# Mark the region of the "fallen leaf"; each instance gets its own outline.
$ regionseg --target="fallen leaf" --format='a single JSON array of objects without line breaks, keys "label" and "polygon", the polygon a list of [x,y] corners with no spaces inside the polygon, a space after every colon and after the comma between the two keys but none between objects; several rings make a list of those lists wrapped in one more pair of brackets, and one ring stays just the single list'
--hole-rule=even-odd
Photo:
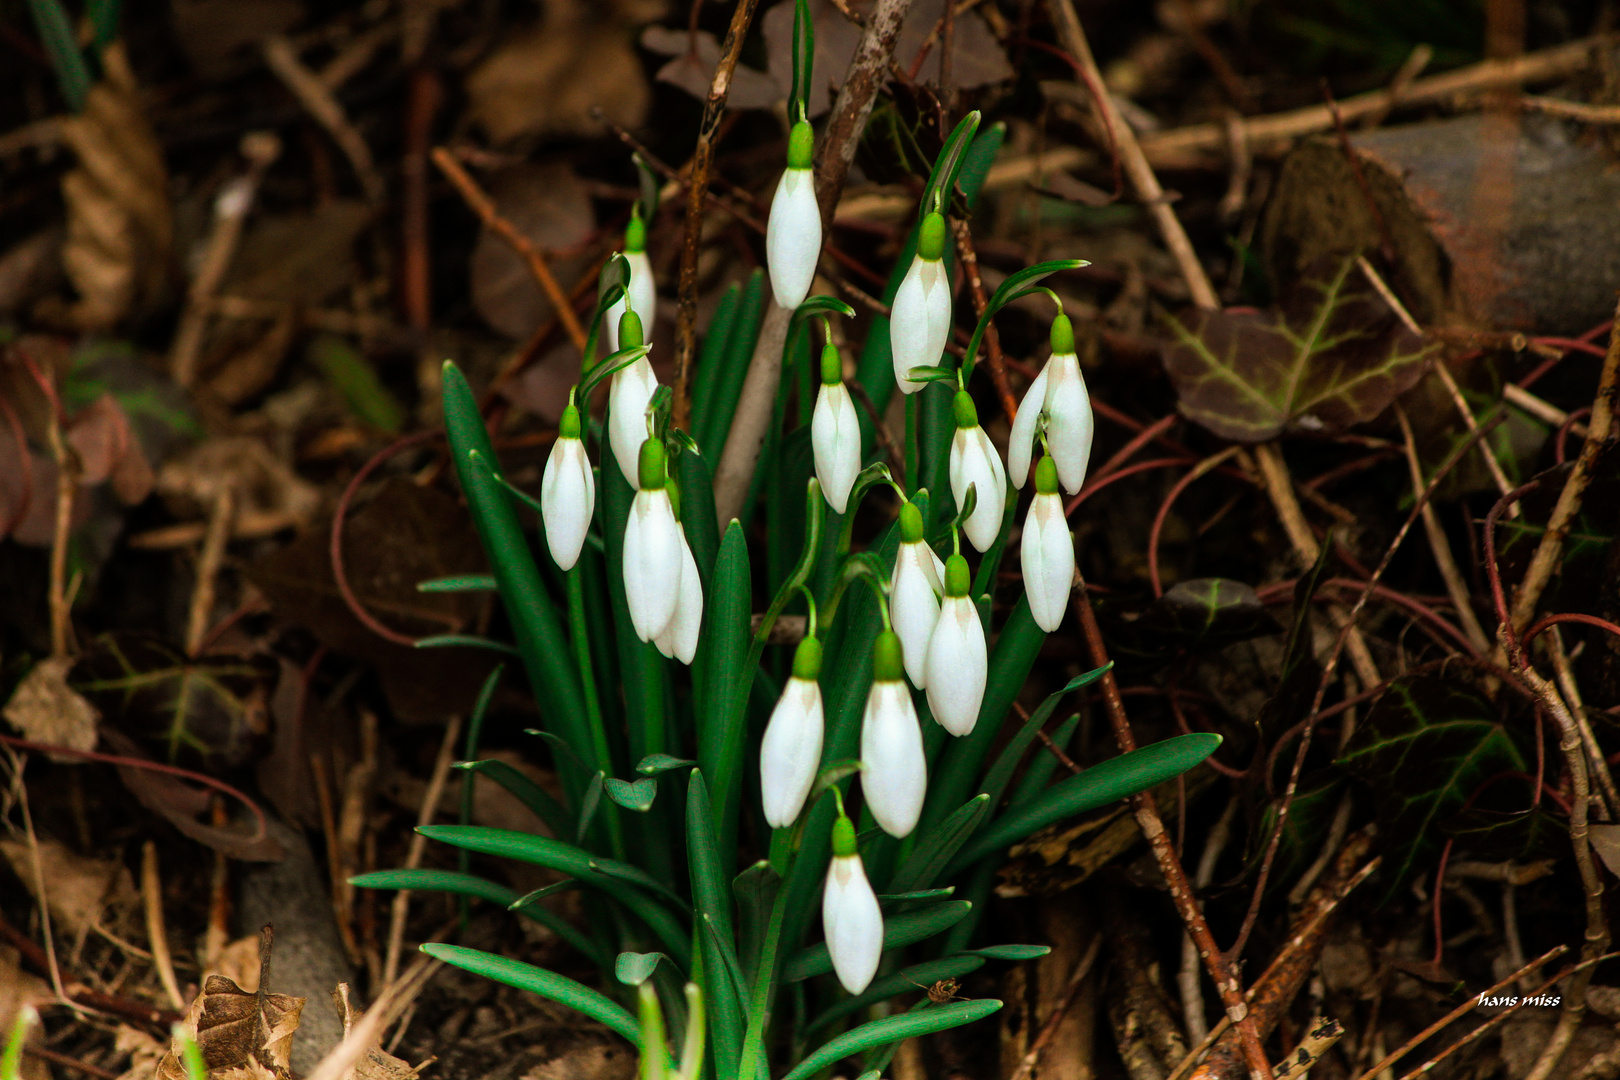
[{"label": "fallen leaf", "polygon": [[257,56],[250,49],[266,37],[290,30],[304,20],[305,10],[300,0],[256,0],[252,3],[242,3],[238,0],[170,0],[170,16],[177,41],[198,76],[206,83],[219,82],[254,64]]},{"label": "fallen leaf", "polygon": [[[700,100],[707,100],[722,54],[720,41],[708,31],[685,31],[652,24],[643,31],[640,41],[643,48],[660,55],[673,57],[657,72],[656,79],[683,90]],[[739,63],[734,68],[726,100],[727,109],[768,109],[784,99],[789,90],[769,74]]]},{"label": "fallen leaf", "polygon": [[[114,925],[119,914],[139,909],[139,899],[129,870],[119,861],[78,855],[57,840],[43,839],[38,842],[39,870],[44,879],[45,899],[56,928],[77,938],[99,924]],[[35,872],[33,851],[28,843],[0,838],[0,854],[38,902],[38,879]]]},{"label": "fallen leaf", "polygon": [[[596,221],[591,199],[570,167],[560,163],[512,166],[488,177],[486,183],[498,213],[541,250],[560,251],[578,247],[594,233]],[[525,261],[503,240],[487,228],[481,230],[470,264],[470,287],[475,308],[490,326],[514,340],[525,340],[553,315],[553,306],[535,281]],[[547,259],[558,280],[569,281],[585,270],[584,256]]]},{"label": "fallen leaf", "polygon": [[16,243],[0,255],[0,312],[9,314],[20,310],[41,294],[55,285],[60,277],[61,254],[65,233],[60,225],[51,225]]},{"label": "fallen leaf", "polygon": [[1175,341],[1163,349],[1163,362],[1177,393],[1182,413],[1222,437],[1244,442],[1266,441],[1286,431],[1334,431],[1374,418],[1420,379],[1434,347],[1406,328],[1356,268],[1355,260],[1346,260],[1331,270],[1321,265],[1287,291],[1280,309],[1269,313],[1192,310],[1168,321]]},{"label": "fallen leaf", "polygon": [[67,685],[66,676],[73,663],[69,657],[51,657],[36,664],[19,684],[4,709],[4,717],[23,737],[31,741],[85,751],[93,750],[97,741],[98,711],[83,697]]},{"label": "fallen leaf", "polygon": [[247,436],[228,436],[209,439],[189,452],[165,464],[158,474],[157,487],[161,495],[178,502],[177,512],[192,516],[205,515],[223,489],[234,491],[239,514],[283,517],[287,524],[306,524],[320,504],[319,489],[298,476],[258,439]]},{"label": "fallen leaf", "polygon": [[67,209],[68,232],[63,251],[63,265],[80,298],[71,315],[81,330],[105,330],[160,299],[168,285],[173,232],[167,174],[159,144],[142,108],[137,84],[121,44],[115,41],[102,52],[103,78],[88,93],[83,111],[62,121],[64,139],[77,155],[80,164],[62,178],[62,193]]},{"label": "fallen leaf", "polygon": [[[353,1064],[351,1075],[357,1080],[414,1080],[421,1068],[408,1065],[405,1061],[386,1052],[379,1045],[382,1031],[378,1030],[369,1042],[362,1057]],[[341,982],[332,994],[332,1003],[342,1019],[344,1036],[346,1040],[365,1013],[354,1009],[349,999],[349,985]]]},{"label": "fallen leaf", "polygon": [[[181,1026],[195,1038],[211,1080],[289,1080],[291,1044],[307,999],[269,992],[263,984],[254,992],[245,991],[230,978],[214,974],[205,980],[203,990],[189,1006]],[[183,1062],[181,1043],[177,1033],[157,1069],[158,1080],[188,1080]],[[270,967],[268,927],[260,950],[263,967]]]},{"label": "fallen leaf", "polygon": [[1592,824],[1587,827],[1591,844],[1611,873],[1620,878],[1620,825],[1612,824]]},{"label": "fallen leaf", "polygon": [[317,306],[356,280],[355,243],[374,216],[371,208],[358,201],[333,200],[308,211],[256,217],[245,233],[222,288],[222,294],[294,305]]},{"label": "fallen leaf", "polygon": [[256,992],[259,985],[261,972],[260,939],[257,934],[239,938],[225,945],[216,959],[214,968],[206,975],[219,975],[229,979],[248,992]]},{"label": "fallen leaf", "polygon": [[129,1062],[123,1073],[119,1075],[118,1080],[155,1080],[158,1066],[166,1050],[165,1045],[145,1032],[124,1024],[119,1024],[115,1038],[115,1049],[118,1056],[129,1056]]},{"label": "fallen leaf", "polygon": [[634,43],[634,26],[588,14],[586,5],[552,3],[539,27],[512,36],[468,75],[465,85],[471,119],[482,127],[493,142],[502,143],[528,135],[598,136],[602,125],[591,113],[598,107],[608,121],[632,129],[642,125],[651,96]]}]

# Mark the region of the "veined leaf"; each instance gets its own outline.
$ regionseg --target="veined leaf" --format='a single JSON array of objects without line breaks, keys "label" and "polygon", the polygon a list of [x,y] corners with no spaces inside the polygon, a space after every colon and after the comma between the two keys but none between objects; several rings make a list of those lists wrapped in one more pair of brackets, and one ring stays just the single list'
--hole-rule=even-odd
[{"label": "veined leaf", "polygon": [[638,778],[634,781],[626,781],[614,778],[605,778],[604,783],[604,793],[616,804],[629,810],[637,812],[645,812],[651,809],[658,791],[657,780],[650,776]]},{"label": "veined leaf", "polygon": [[1198,309],[1168,321],[1175,342],[1162,350],[1166,370],[1177,392],[1182,413],[1221,437],[1243,442],[1262,442],[1288,430],[1337,430],[1374,418],[1420,378],[1434,346],[1408,330],[1350,259],[1335,267],[1317,266],[1285,295],[1281,309],[1268,313],[1235,313]]},{"label": "veined leaf", "polygon": [[921,1009],[903,1015],[889,1017],[864,1024],[831,1040],[808,1056],[786,1076],[783,1080],[803,1080],[850,1055],[903,1040],[960,1026],[991,1015],[1001,1007],[1002,1002],[994,999],[983,999]]},{"label": "veined leaf", "polygon": [[1201,578],[1179,582],[1168,589],[1135,620],[1134,628],[1143,638],[1153,640],[1163,648],[1181,647],[1193,651],[1206,651],[1280,631],[1280,626],[1261,602],[1253,587],[1243,582],[1224,578]]},{"label": "veined leaf", "polygon": [[646,756],[636,765],[636,771],[645,775],[655,775],[676,769],[689,768],[696,765],[695,761],[677,758],[663,753],[654,753]]},{"label": "veined leaf", "polygon": [[1350,772],[1370,785],[1379,821],[1380,843],[1384,853],[1384,900],[1394,896],[1411,875],[1428,867],[1445,838],[1439,826],[1460,811],[1483,782],[1500,772],[1526,772],[1528,762],[1503,725],[1498,707],[1473,688],[1453,679],[1424,675],[1401,677],[1393,682],[1356,730],[1339,761]]},{"label": "veined leaf", "polygon": [[528,991],[582,1012],[612,1029],[639,1049],[641,1044],[640,1026],[630,1013],[608,998],[576,981],[541,968],[487,952],[444,943],[423,943],[421,951],[451,965],[517,988]]}]

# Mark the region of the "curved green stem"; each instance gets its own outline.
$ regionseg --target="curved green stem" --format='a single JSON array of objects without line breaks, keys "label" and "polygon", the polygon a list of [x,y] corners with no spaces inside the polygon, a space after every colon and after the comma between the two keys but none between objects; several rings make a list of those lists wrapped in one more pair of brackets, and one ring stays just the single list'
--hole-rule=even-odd
[{"label": "curved green stem", "polygon": [[[597,767],[610,775],[614,772],[594,676],[586,618],[581,564],[577,564],[565,572],[571,641],[583,691],[592,748]],[[615,858],[623,860],[625,856],[622,823],[614,805],[604,807],[611,849]]]}]

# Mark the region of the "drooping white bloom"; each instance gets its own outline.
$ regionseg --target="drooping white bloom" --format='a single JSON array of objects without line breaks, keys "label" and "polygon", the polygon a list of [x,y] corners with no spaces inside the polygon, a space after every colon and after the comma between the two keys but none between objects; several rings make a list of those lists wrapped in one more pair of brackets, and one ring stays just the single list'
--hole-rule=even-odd
[{"label": "drooping white bloom", "polygon": [[553,559],[562,570],[569,570],[577,563],[594,510],[595,482],[581,435],[581,419],[577,408],[571,401],[564,410],[559,435],[552,447],[542,479],[541,504],[547,544]]},{"label": "drooping white bloom", "polygon": [[816,474],[829,505],[840,514],[846,511],[850,493],[861,468],[861,433],[858,416],[850,394],[842,379],[842,364],[836,348],[829,343],[822,352],[822,379],[812,418],[811,434]]},{"label": "drooping white bloom", "polygon": [[699,639],[703,610],[703,595],[701,581],[693,554],[684,535],[684,527],[677,523],[676,533],[681,557],[681,570],[675,610],[664,631],[654,638],[654,643],[662,655],[687,665],[691,664]]},{"label": "drooping white bloom", "polygon": [[977,551],[987,551],[1001,530],[1006,498],[1006,477],[1002,463],[988,437],[978,422],[976,408],[969,394],[958,390],[953,407],[956,425],[949,456],[949,473],[953,495],[959,508],[964,506],[970,486],[976,492],[974,509],[963,524],[963,532]]},{"label": "drooping white bloom", "polygon": [[645,250],[646,238],[646,224],[637,213],[626,228],[624,257],[629,265],[630,276],[624,296],[609,309],[605,317],[605,336],[608,354],[626,346],[621,342],[620,320],[626,309],[635,312],[644,328],[652,328],[656,312],[656,281],[650,260]]},{"label": "drooping white bloom", "polygon": [[850,994],[859,994],[867,988],[876,972],[882,951],[883,927],[881,910],[858,853],[853,825],[847,817],[840,816],[835,822],[833,832],[833,856],[830,863],[823,896],[823,930],[835,971],[841,983]]},{"label": "drooping white bloom", "polygon": [[1027,479],[1043,411],[1047,418],[1047,445],[1063,489],[1072,495],[1078,493],[1084,483],[1094,435],[1094,416],[1074,345],[1072,325],[1067,316],[1060,313],[1054,321],[1051,333],[1052,355],[1027,391],[1015,418],[1009,443],[1008,468],[1013,484],[1021,489]]},{"label": "drooping white bloom", "polygon": [[900,641],[892,630],[879,633],[874,650],[874,675],[862,722],[861,736],[862,790],[868,807],[883,830],[898,839],[911,834],[920,816],[926,792],[927,769],[919,721],[904,677]]},{"label": "drooping white bloom", "polygon": [[901,641],[905,671],[913,686],[923,690],[926,685],[926,660],[928,645],[938,618],[945,570],[944,564],[925,541],[921,514],[915,504],[908,502],[901,510],[899,525],[901,538],[890,583],[889,606],[892,626]]},{"label": "drooping white bloom", "polygon": [[817,638],[807,636],[798,645],[794,660],[792,675],[771,715],[762,741],[760,755],[760,782],[766,821],[773,828],[787,828],[797,820],[816,777],[821,758],[824,734],[824,712],[819,680],[821,646]]},{"label": "drooping white bloom", "polygon": [[952,318],[950,281],[943,262],[945,221],[939,213],[929,213],[921,223],[916,255],[894,298],[890,319],[890,345],[897,385],[906,394],[914,393],[926,384],[911,379],[908,374],[913,367],[938,366],[950,333]]},{"label": "drooping white bloom", "polygon": [[1036,467],[1036,493],[1025,520],[1021,545],[1023,579],[1032,615],[1037,625],[1047,632],[1054,632],[1062,622],[1073,585],[1075,554],[1062,500],[1058,492],[1058,472],[1051,457],[1043,457]]},{"label": "drooping white bloom", "polygon": [[641,641],[652,641],[662,634],[673,619],[679,600],[683,573],[682,536],[665,483],[665,457],[663,447],[656,439],[645,439],[640,453],[639,486],[630,510],[623,541],[623,571],[627,605],[636,634]]},{"label": "drooping white bloom", "polygon": [[952,735],[965,736],[973,730],[978,718],[987,682],[988,666],[985,635],[978,611],[969,594],[970,579],[967,563],[959,554],[953,554],[946,564],[946,592],[927,655],[927,697],[933,717]]},{"label": "drooping white bloom", "polygon": [[[647,436],[646,410],[659,384],[650,362],[645,355],[612,374],[609,395],[609,442],[623,475],[634,487],[638,479],[640,449]],[[619,336],[627,349],[643,345],[642,322],[633,311],[622,315]]]},{"label": "drooping white bloom", "polygon": [[803,302],[812,284],[822,242],[820,211],[815,197],[812,164],[813,131],[808,121],[800,120],[794,126],[789,139],[788,166],[781,177],[772,202],[766,230],[767,265],[776,304],[791,310]]}]

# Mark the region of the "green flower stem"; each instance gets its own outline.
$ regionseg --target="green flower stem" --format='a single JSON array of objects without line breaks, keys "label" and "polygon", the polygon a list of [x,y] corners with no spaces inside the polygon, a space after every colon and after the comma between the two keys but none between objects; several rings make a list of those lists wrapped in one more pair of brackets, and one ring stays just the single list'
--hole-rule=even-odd
[{"label": "green flower stem", "polygon": [[901,480],[902,487],[911,493],[919,486],[918,457],[918,395],[914,393],[906,396],[906,421],[904,453],[905,457],[905,473]]},{"label": "green flower stem", "polygon": [[[577,563],[565,573],[571,641],[580,676],[593,751],[600,767],[611,776],[617,773],[609,748],[598,695],[591,654],[591,645],[586,614],[582,567]],[[614,857],[622,861],[626,858],[622,821],[616,805],[604,805],[602,809],[609,834],[609,845]]]}]

